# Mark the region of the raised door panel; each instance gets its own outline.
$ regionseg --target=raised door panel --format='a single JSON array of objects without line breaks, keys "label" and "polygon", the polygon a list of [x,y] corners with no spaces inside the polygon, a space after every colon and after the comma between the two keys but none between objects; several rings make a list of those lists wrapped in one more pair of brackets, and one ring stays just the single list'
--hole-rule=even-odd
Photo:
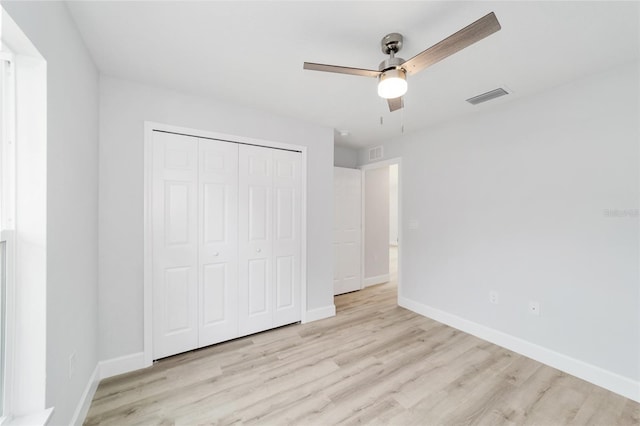
[{"label": "raised door panel", "polygon": [[275,273],[276,293],[275,301],[276,303],[275,310],[279,313],[284,310],[296,307],[297,302],[296,298],[297,294],[295,287],[296,281],[296,259],[292,256],[278,256],[275,260]]},{"label": "raised door panel", "polygon": [[274,327],[300,321],[301,317],[300,289],[301,285],[301,266],[300,262],[301,252],[301,154],[297,152],[278,150],[273,150],[274,177],[273,179],[274,207],[273,273]]},{"label": "raised door panel", "polygon": [[170,302],[166,304],[166,312],[164,329],[166,335],[170,335],[190,330],[190,312],[193,308],[190,304],[190,284],[192,280],[190,276],[194,272],[192,268],[183,267],[165,269],[163,285],[166,296],[165,301]]},{"label": "raised door panel", "polygon": [[244,335],[268,329],[273,327],[272,261],[273,229],[272,199],[273,183],[273,150],[262,147],[242,145],[239,148],[239,255],[239,324],[240,334]]},{"label": "raised door panel", "polygon": [[153,140],[152,201],[153,256],[152,260],[153,284],[153,358],[157,359],[193,349],[197,346],[198,335],[197,308],[198,259],[197,254],[197,156],[197,138],[158,132],[154,132]]},{"label": "raised door panel", "polygon": [[229,315],[228,310],[234,307],[229,305],[228,300],[229,287],[228,270],[226,263],[219,263],[217,264],[208,264],[203,266],[202,271],[202,308],[203,306],[201,325],[204,328],[217,325],[228,320]]},{"label": "raised door panel", "polygon": [[269,283],[268,270],[269,270],[268,259],[262,258],[255,258],[248,261],[248,277],[247,281],[248,287],[248,296],[245,301],[248,309],[248,314],[250,318],[269,314],[269,300],[267,287]]},{"label": "raised door panel", "polygon": [[199,339],[198,346],[202,347],[237,337],[239,332],[238,323],[238,256],[238,148],[237,144],[201,138],[199,142],[199,191],[200,195],[199,216],[199,267],[200,271],[199,292]]}]

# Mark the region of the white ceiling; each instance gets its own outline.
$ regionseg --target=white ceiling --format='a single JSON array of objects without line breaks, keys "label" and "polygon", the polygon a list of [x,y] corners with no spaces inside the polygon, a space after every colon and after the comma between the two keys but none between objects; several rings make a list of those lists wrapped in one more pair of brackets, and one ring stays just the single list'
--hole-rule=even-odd
[{"label": "white ceiling", "polygon": [[[350,132],[347,137],[336,134],[336,144],[354,147],[371,145],[400,135],[403,123],[405,134],[460,115],[475,113],[639,58],[639,2],[515,2],[456,1],[440,2],[359,1],[355,2],[264,2],[195,2],[187,1],[99,2],[68,2],[69,8],[98,67],[104,74],[211,97],[230,103],[251,107]],[[385,56],[379,48],[380,39],[389,32],[401,32],[406,38],[399,56],[407,59],[491,11],[495,12],[502,26],[502,30],[410,78],[404,109],[390,114],[385,101],[376,95],[376,79],[302,70],[303,61],[376,69]],[[501,86],[510,89],[512,94],[475,107],[466,103],[465,99]]]}]

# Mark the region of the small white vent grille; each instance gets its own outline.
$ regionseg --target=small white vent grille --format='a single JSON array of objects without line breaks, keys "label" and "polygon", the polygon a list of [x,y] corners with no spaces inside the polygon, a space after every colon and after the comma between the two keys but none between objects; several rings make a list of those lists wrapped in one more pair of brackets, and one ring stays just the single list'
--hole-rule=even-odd
[{"label": "small white vent grille", "polygon": [[383,148],[382,146],[378,146],[370,149],[369,150],[369,161],[377,160],[383,158]]},{"label": "small white vent grille", "polygon": [[475,105],[497,98],[508,94],[508,92],[502,88],[498,88],[488,92],[475,96],[466,100],[468,102],[473,105]]}]

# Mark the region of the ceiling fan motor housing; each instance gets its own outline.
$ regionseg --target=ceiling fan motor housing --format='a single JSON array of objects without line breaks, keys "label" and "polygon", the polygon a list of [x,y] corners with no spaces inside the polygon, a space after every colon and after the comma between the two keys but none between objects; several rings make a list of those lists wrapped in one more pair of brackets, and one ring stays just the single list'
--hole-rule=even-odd
[{"label": "ceiling fan motor housing", "polygon": [[383,37],[381,41],[381,48],[383,53],[386,54],[396,53],[401,50],[403,43],[403,36],[399,33],[390,33]]},{"label": "ceiling fan motor housing", "polygon": [[379,66],[379,71],[383,72],[390,69],[399,69],[403,67],[400,67],[404,64],[405,60],[399,57],[391,57],[381,62]]},{"label": "ceiling fan motor housing", "polygon": [[396,53],[401,50],[403,43],[403,36],[399,33],[390,33],[381,39],[381,48],[384,53],[390,55],[389,58],[381,62],[378,68],[382,73],[389,70],[395,69],[404,71],[402,68],[402,64],[404,64],[405,60],[399,57],[395,57]]}]

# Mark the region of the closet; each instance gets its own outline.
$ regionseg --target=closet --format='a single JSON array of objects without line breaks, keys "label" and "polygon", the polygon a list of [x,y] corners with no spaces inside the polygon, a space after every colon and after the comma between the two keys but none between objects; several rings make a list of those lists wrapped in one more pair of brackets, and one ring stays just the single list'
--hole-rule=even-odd
[{"label": "closet", "polygon": [[151,199],[152,264],[153,360],[287,324],[300,321],[301,265],[301,156],[299,152],[163,132],[153,131]]}]

